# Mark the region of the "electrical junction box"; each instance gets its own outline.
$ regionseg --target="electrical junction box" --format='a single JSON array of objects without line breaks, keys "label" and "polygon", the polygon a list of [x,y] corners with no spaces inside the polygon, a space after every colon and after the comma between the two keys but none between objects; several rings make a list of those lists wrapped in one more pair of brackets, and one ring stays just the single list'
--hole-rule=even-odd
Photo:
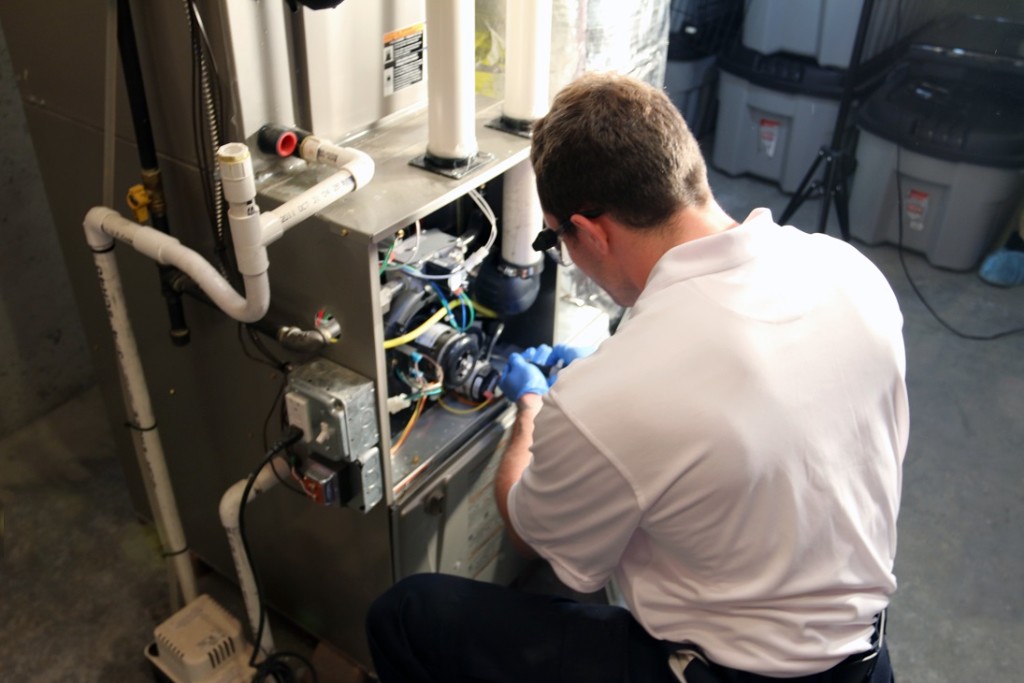
[{"label": "electrical junction box", "polygon": [[[335,489],[339,503],[367,512],[382,499],[383,485],[378,445],[379,437],[374,386],[370,380],[346,368],[321,358],[295,369],[290,375],[285,396],[286,411],[289,424],[302,430],[304,438],[292,448],[308,460],[307,471],[315,471],[316,476],[310,479],[319,491],[318,502],[335,503]],[[339,482],[332,482],[329,471],[337,471]]]},{"label": "electrical junction box", "polygon": [[154,641],[145,649],[145,655],[151,663],[157,680],[173,683],[243,683],[251,680],[253,671],[248,664],[252,648],[243,638],[240,622],[208,595],[202,594],[157,627],[154,632]]}]

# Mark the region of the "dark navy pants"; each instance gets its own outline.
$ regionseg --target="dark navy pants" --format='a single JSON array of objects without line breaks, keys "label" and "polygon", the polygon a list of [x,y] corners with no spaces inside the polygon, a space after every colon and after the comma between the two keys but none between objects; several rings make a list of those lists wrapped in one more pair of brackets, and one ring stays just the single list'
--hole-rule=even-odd
[{"label": "dark navy pants", "polygon": [[[395,585],[372,605],[367,620],[367,633],[376,671],[383,683],[679,683],[668,667],[670,644],[651,638],[626,609],[613,606],[581,603],[565,598],[527,593],[487,583],[440,574],[426,574],[409,577]],[[870,683],[889,683],[892,677],[887,654],[884,650]]]}]

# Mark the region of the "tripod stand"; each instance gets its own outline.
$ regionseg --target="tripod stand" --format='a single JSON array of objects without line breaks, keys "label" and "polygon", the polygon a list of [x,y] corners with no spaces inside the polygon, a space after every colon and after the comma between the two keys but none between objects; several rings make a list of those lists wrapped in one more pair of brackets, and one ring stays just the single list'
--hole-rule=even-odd
[{"label": "tripod stand", "polygon": [[[847,71],[844,78],[840,104],[830,144],[820,148],[814,160],[780,218],[780,224],[786,224],[806,199],[821,192],[822,200],[817,228],[817,232],[825,232],[831,206],[834,202],[842,238],[849,242],[849,197],[848,178],[854,158],[847,135],[847,122],[856,88],[859,83],[860,67],[864,44],[875,0],[864,0]],[[815,175],[822,162],[825,166],[822,180],[815,180]]]}]

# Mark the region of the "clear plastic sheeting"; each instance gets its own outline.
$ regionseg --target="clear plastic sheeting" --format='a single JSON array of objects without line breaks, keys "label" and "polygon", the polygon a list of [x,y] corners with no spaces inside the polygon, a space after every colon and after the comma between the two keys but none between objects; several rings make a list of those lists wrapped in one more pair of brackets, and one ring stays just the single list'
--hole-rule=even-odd
[{"label": "clear plastic sheeting", "polygon": [[635,0],[629,4],[619,0],[586,0],[587,31],[585,71],[606,71],[611,70],[630,75],[660,87],[664,81],[668,42],[670,12],[670,2],[666,0]]},{"label": "clear plastic sheeting", "polygon": [[[565,85],[586,71],[615,71],[631,75],[660,87],[664,81],[669,36],[670,0],[636,0],[628,4],[617,0],[553,0],[552,51],[550,65],[550,93],[552,97]],[[477,89],[479,93],[501,99],[504,88],[504,43],[506,0],[476,0]]]}]

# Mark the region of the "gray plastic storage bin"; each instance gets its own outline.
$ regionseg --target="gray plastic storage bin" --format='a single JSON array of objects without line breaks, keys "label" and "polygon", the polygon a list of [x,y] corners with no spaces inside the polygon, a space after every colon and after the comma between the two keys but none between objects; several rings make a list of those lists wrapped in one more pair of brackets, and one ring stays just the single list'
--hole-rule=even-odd
[{"label": "gray plastic storage bin", "polygon": [[972,270],[990,247],[1024,190],[1024,90],[1019,83],[988,82],[980,74],[951,81],[940,81],[927,71],[910,69],[874,93],[857,114],[857,125],[861,131],[856,151],[857,163],[850,199],[851,236],[870,244],[892,243],[924,254],[932,265],[957,270]]},{"label": "gray plastic storage bin", "polygon": [[683,116],[694,135],[700,138],[709,128],[711,110],[715,95],[714,87],[717,80],[716,57],[710,56],[699,59],[689,60],[668,60],[665,78],[665,90],[672,101]]},{"label": "gray plastic storage bin", "polygon": [[934,21],[915,35],[908,49],[907,58],[919,62],[932,62],[952,67],[960,67],[982,72],[991,76],[1013,78],[1024,78],[1024,24],[997,17],[972,15],[950,15]]},{"label": "gray plastic storage bin", "polygon": [[789,193],[795,192],[821,147],[830,143],[838,112],[842,73],[834,73],[788,58],[754,56],[751,63],[749,54],[741,61],[720,60],[718,110],[712,164],[721,171],[733,175],[748,173],[779,182],[780,189]]},{"label": "gray plastic storage bin", "polygon": [[[900,244],[900,215],[898,206],[902,208],[902,244],[904,248],[921,253],[935,266],[957,270],[972,270],[992,244],[1024,188],[1024,175],[1018,170],[1002,169],[942,160],[907,150],[900,150],[895,143],[862,131],[857,148],[858,170],[855,175],[850,203],[851,236],[869,244]],[[899,163],[897,176],[897,151]]]},{"label": "gray plastic storage bin", "polygon": [[810,57],[820,65],[844,68],[848,67],[864,0],[748,0],[742,33],[743,45],[764,55],[780,52]]}]

